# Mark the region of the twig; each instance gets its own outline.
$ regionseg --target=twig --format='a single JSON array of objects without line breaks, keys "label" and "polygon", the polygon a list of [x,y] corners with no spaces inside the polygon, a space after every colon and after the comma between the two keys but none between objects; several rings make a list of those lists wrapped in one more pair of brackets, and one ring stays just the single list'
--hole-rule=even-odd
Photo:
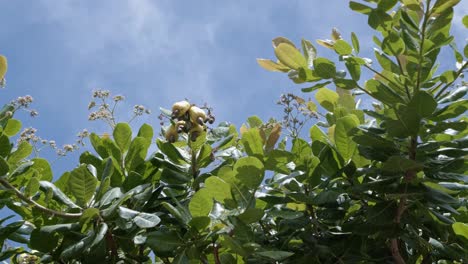
[{"label": "twig", "polygon": [[43,206],[39,204],[33,200],[27,197],[20,191],[12,185],[5,179],[4,178],[0,178],[0,184],[1,184],[8,189],[13,191],[16,195],[17,197],[41,211],[45,213],[50,215],[68,219],[73,219],[78,218],[82,216],[82,213],[65,213],[60,211],[56,211]]},{"label": "twig", "polygon": [[215,264],[221,264],[221,262],[219,256],[219,249],[218,245],[214,243],[214,253],[213,251],[214,256]]}]

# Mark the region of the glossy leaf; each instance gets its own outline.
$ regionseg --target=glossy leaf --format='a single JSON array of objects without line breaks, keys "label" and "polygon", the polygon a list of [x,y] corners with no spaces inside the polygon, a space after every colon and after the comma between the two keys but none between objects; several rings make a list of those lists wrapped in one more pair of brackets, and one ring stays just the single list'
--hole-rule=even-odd
[{"label": "glossy leaf", "polygon": [[71,172],[68,182],[69,187],[71,192],[77,200],[77,203],[81,206],[86,206],[94,194],[96,189],[97,184],[97,180],[89,171],[86,166],[82,165],[77,168]]},{"label": "glossy leaf", "polygon": [[127,169],[131,171],[135,169],[140,165],[144,163],[150,143],[146,138],[140,137],[136,137],[131,141],[127,155],[125,157],[125,164]]},{"label": "glossy leaf", "polygon": [[[81,208],[73,202],[64,192],[52,183],[48,181],[40,181],[40,187],[46,191],[46,192],[50,190],[53,194],[54,199],[55,199],[71,208]],[[68,185],[68,176],[65,185]],[[69,174],[63,174],[65,175],[69,176]]]},{"label": "glossy leaf", "polygon": [[132,131],[130,127],[127,123],[118,123],[115,127],[113,133],[113,135],[115,142],[122,152],[123,152],[127,151],[131,141],[132,137]]}]

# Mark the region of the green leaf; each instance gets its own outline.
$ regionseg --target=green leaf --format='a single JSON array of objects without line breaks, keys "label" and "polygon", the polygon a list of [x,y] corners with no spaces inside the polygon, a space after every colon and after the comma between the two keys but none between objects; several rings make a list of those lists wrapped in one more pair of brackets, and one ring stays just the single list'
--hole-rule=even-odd
[{"label": "green leaf", "polygon": [[206,216],[202,216],[198,217],[194,217],[194,218],[190,220],[189,225],[199,231],[203,231],[204,230],[208,227],[211,222],[211,218]]},{"label": "green leaf", "polygon": [[206,188],[203,188],[195,193],[189,203],[189,210],[192,216],[195,217],[204,216],[208,216],[212,209],[213,205],[213,200],[212,196]]},{"label": "green leaf", "polygon": [[83,206],[87,206],[87,204],[95,193],[97,184],[97,180],[89,171],[86,165],[81,165],[72,171],[71,171],[68,183],[71,192],[77,200],[78,205]]},{"label": "green leaf", "polygon": [[51,167],[49,163],[46,159],[40,158],[35,158],[31,160],[33,163],[33,164],[30,169],[32,169],[36,171],[40,177],[40,180],[47,181],[52,181],[53,179],[53,175]]},{"label": "green leaf", "polygon": [[154,251],[156,255],[163,254],[167,254],[172,252],[185,243],[181,240],[176,232],[163,229],[157,231],[151,232],[147,234],[146,244]]},{"label": "green leaf", "polygon": [[0,157],[0,176],[2,176],[6,175],[9,171],[9,169],[10,169],[8,164],[5,160],[4,158]]},{"label": "green leaf", "polygon": [[468,44],[466,44],[463,51],[464,52],[464,56],[468,58]]},{"label": "green leaf", "polygon": [[316,57],[317,53],[316,49],[312,44],[310,41],[304,39],[303,38],[301,42],[303,53],[307,61],[308,67],[311,68],[313,64],[313,61]]},{"label": "green leaf", "polygon": [[258,159],[254,157],[241,157],[234,165],[234,170],[236,174],[235,176],[240,183],[244,185],[250,189],[257,189],[260,184],[263,180],[264,174],[264,166],[262,162]]},{"label": "green leaf", "polygon": [[298,50],[293,46],[289,44],[285,43],[280,43],[274,50],[275,54],[281,63],[291,68],[296,70],[300,68],[301,67],[307,67],[307,62],[306,60]]},{"label": "green leaf", "polygon": [[265,214],[264,210],[257,208],[247,208],[243,213],[238,216],[240,220],[246,224],[251,224],[257,222],[261,220]]},{"label": "green leaf", "polygon": [[456,222],[452,224],[453,231],[457,234],[457,235],[465,237],[467,240],[468,238],[468,224],[460,222]]},{"label": "green leaf", "polygon": [[80,227],[81,226],[77,223],[71,223],[67,224],[61,224],[42,226],[40,229],[40,231],[48,234],[51,234],[55,232],[61,233],[68,232],[79,231]]},{"label": "green leaf", "polygon": [[383,11],[388,11],[394,7],[397,4],[398,0],[385,0],[383,1],[379,1],[378,4],[377,8]]},{"label": "green leaf", "polygon": [[257,59],[257,63],[263,68],[269,71],[280,72],[287,72],[291,69],[290,68],[281,64],[280,64],[268,59]]},{"label": "green leaf", "polygon": [[316,58],[313,62],[314,69],[316,74],[321,77],[325,79],[335,78],[336,74],[336,67],[334,63],[328,59],[319,57],[320,58]]},{"label": "green leaf", "polygon": [[400,71],[399,66],[383,53],[382,53],[379,51],[375,51],[374,53],[377,60],[383,69],[394,73],[399,73]]},{"label": "green leaf", "polygon": [[414,110],[421,117],[428,117],[432,115],[432,114],[435,110],[437,106],[437,103],[433,97],[428,93],[424,91],[419,91],[419,92],[415,94],[408,105],[408,108],[412,111]]},{"label": "green leaf", "polygon": [[[14,119],[9,119],[4,129],[3,128],[3,133],[8,136],[11,137],[17,134],[21,129],[22,124],[21,121]],[[1,76],[0,78],[1,80]]]},{"label": "green leaf", "polygon": [[334,137],[335,143],[338,151],[345,160],[346,161],[350,159],[354,154],[355,150],[356,152],[357,145],[351,138],[349,134],[351,130],[359,125],[359,119],[353,115],[349,115],[338,119],[336,122]]},{"label": "green leaf", "polygon": [[287,164],[291,162],[293,157],[291,156],[293,156],[290,152],[282,150],[277,149],[273,149],[275,150],[270,151],[267,156],[265,162],[265,169],[268,170],[274,171],[280,173],[289,174],[290,170],[287,166]]},{"label": "green leaf", "polygon": [[79,256],[84,252],[86,248],[89,248],[93,240],[95,235],[94,232],[90,232],[87,236],[80,240],[76,243],[70,245],[63,250],[60,255],[60,259],[65,260],[73,259],[78,257]]},{"label": "green leaf", "polygon": [[352,1],[350,1],[349,4],[350,9],[357,12],[364,14],[370,14],[373,9],[370,7],[366,5],[364,5],[360,3]]},{"label": "green leaf", "polygon": [[259,159],[263,159],[264,152],[263,149],[263,141],[258,128],[253,128],[246,130],[242,135],[241,141],[244,147],[245,151],[249,156],[253,156],[259,158]]},{"label": "green leaf", "polygon": [[287,258],[295,254],[293,252],[281,251],[263,251],[261,252],[256,252],[255,254],[272,260],[279,261],[285,260]]},{"label": "green leaf", "polygon": [[467,28],[468,28],[468,15],[465,15],[462,20],[463,25]]},{"label": "green leaf", "polygon": [[140,128],[137,135],[138,137],[142,137],[148,139],[150,142],[152,139],[154,134],[152,126],[148,124],[144,123]]},{"label": "green leaf", "polygon": [[295,44],[290,40],[284,37],[280,37],[282,36],[278,37],[277,37],[272,40],[272,42],[273,48],[277,48],[280,44],[284,43],[289,45],[295,48],[296,48]]},{"label": "green leaf", "polygon": [[468,108],[468,100],[464,99],[462,100],[456,101],[451,103],[444,107],[435,111],[430,119],[434,121],[443,121],[449,119],[454,118],[462,114],[466,113],[466,112]]},{"label": "green leaf", "polygon": [[[40,184],[40,188],[47,192],[51,191],[53,194],[54,199],[55,199],[71,208],[81,208],[73,202],[70,198],[63,193],[61,189],[60,189],[52,183],[48,181],[40,181],[39,184]],[[67,178],[64,184],[68,185],[68,179],[70,174],[68,173],[63,173],[65,174],[61,177],[65,176]]]},{"label": "green leaf", "polygon": [[251,129],[252,128],[260,128],[262,126],[263,122],[258,116],[250,116],[249,118],[248,116],[247,122]]},{"label": "green leaf", "polygon": [[381,32],[384,32],[390,29],[391,27],[392,22],[392,18],[389,14],[384,11],[377,9],[373,9],[370,13],[368,19],[368,23],[372,28],[377,30]]},{"label": "green leaf", "polygon": [[88,208],[84,210],[80,218],[79,219],[80,225],[82,226],[81,230],[83,233],[87,231],[93,223],[92,221],[98,218],[99,216],[99,209],[95,208]]},{"label": "green leaf", "polygon": [[354,49],[356,53],[357,54],[358,54],[360,50],[360,46],[359,41],[356,34],[353,32],[352,31],[351,36],[352,44]]},{"label": "green leaf", "polygon": [[0,137],[0,156],[2,157],[6,157],[9,155],[12,148],[12,144],[10,144],[9,138],[5,135],[1,134]]},{"label": "green leaf", "polygon": [[440,75],[440,79],[442,83],[452,83],[457,77],[457,73],[455,71],[451,70],[445,72]]},{"label": "green leaf", "polygon": [[95,133],[91,133],[89,137],[91,144],[96,152],[98,153],[101,158],[106,158],[110,155],[109,154],[104,146],[103,146],[101,138],[96,134]]},{"label": "green leaf", "polygon": [[128,151],[127,150],[130,145],[132,137],[132,131],[130,127],[127,123],[118,123],[115,127],[113,133],[113,135],[115,142],[122,152]]},{"label": "green leaf", "polygon": [[181,223],[186,224],[190,221],[190,215],[183,213],[187,210],[184,208],[174,207],[174,206],[166,202],[162,202],[162,206],[175,218],[181,222]]},{"label": "green leaf", "polygon": [[33,148],[31,144],[25,141],[22,141],[17,148],[10,156],[8,159],[8,162],[12,165],[14,165],[20,161],[28,157],[32,152]]},{"label": "green leaf", "polygon": [[382,45],[382,49],[386,54],[395,56],[399,55],[403,53],[405,49],[405,44],[402,38],[395,33],[391,32],[388,36],[383,39]]},{"label": "green leaf", "polygon": [[312,142],[317,141],[319,141],[323,143],[328,143],[329,140],[327,135],[316,125],[315,125],[310,128],[309,135],[312,141]]},{"label": "green leaf", "polygon": [[333,91],[326,88],[320,88],[322,89],[318,90],[315,96],[316,99],[323,108],[331,112],[333,112],[338,100],[339,96],[336,92]]},{"label": "green leaf", "polygon": [[404,99],[392,89],[377,80],[371,79],[365,83],[365,87],[372,96],[373,97],[388,105],[392,106],[398,103],[404,103]]},{"label": "green leaf", "polygon": [[382,165],[382,170],[388,172],[404,172],[408,170],[421,170],[423,166],[419,163],[413,160],[408,159],[400,156],[392,156]]},{"label": "green leaf", "polygon": [[333,47],[334,47],[335,52],[340,55],[348,55],[352,53],[352,49],[351,45],[348,44],[345,40],[341,39],[340,39],[336,41]]},{"label": "green leaf", "polygon": [[157,139],[157,144],[160,151],[168,157],[169,159],[177,164],[185,164],[188,162],[185,160],[190,158],[185,158],[189,155],[187,154],[182,154],[186,151],[185,150],[178,148],[173,144],[169,142],[158,140]]},{"label": "green leaf", "polygon": [[40,186],[39,181],[36,177],[32,177],[29,181],[24,191],[25,196],[30,197],[34,195],[39,190]]},{"label": "green leaf", "polygon": [[50,252],[54,250],[57,246],[59,241],[59,235],[56,233],[51,233],[53,234],[43,232],[38,229],[34,229],[36,230],[33,230],[30,236],[29,247],[36,250],[44,252]]},{"label": "green leaf", "polygon": [[161,220],[156,214],[153,214],[141,212],[133,210],[120,206],[118,212],[120,217],[126,220],[130,220],[136,224],[139,228],[152,228],[159,224]]},{"label": "green leaf", "polygon": [[213,198],[219,202],[223,204],[224,204],[225,199],[232,199],[231,190],[231,186],[223,180],[220,178],[216,176],[211,176],[205,180],[205,187],[212,197]]},{"label": "green leaf", "polygon": [[441,104],[445,103],[452,102],[464,97],[468,92],[468,86],[461,86],[459,87],[445,96],[440,100],[437,102]]},{"label": "green leaf", "polygon": [[0,55],[0,82],[3,79],[7,71],[8,66],[6,57],[2,55]]},{"label": "green leaf", "polygon": [[126,156],[125,157],[125,166],[129,172],[130,171],[135,170],[138,166],[144,163],[146,158],[148,149],[150,145],[150,140],[149,142],[146,138],[140,137],[135,137],[130,144],[128,152]]},{"label": "green leaf", "polygon": [[327,82],[318,83],[310,87],[306,88],[302,88],[301,91],[305,93],[314,91],[320,88],[324,87],[332,82],[330,81],[325,81]]},{"label": "green leaf", "polygon": [[[357,87],[357,84],[355,80],[347,79],[341,79],[338,78],[334,79],[334,82],[337,87],[342,89],[349,90],[353,89]],[[360,78],[360,68],[355,68],[358,66],[354,65],[353,71],[356,71],[353,73],[352,74],[350,69],[350,72],[353,78]]]},{"label": "green leaf", "polygon": [[104,238],[108,230],[108,226],[105,222],[101,223],[94,239],[90,246],[90,248],[93,248],[99,244]]},{"label": "green leaf", "polygon": [[442,13],[450,8],[451,8],[458,4],[461,0],[438,0],[434,5],[432,8],[431,16],[432,15],[436,14],[440,14]]}]

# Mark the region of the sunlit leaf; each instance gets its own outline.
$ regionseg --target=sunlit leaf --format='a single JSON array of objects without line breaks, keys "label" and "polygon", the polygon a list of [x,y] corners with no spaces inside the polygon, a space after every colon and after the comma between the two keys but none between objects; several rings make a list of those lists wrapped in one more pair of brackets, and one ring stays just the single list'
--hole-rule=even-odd
[{"label": "sunlit leaf", "polygon": [[0,56],[0,79],[1,81],[4,77],[7,71],[8,67],[7,60],[5,56],[1,55]]},{"label": "sunlit leaf", "polygon": [[257,63],[263,68],[270,71],[283,72],[287,72],[291,69],[283,65],[277,63],[271,60],[267,59],[257,59]]},{"label": "sunlit leaf", "polygon": [[353,155],[356,150],[357,146],[355,142],[353,142],[349,133],[351,130],[359,125],[359,120],[353,115],[350,115],[340,118],[336,121],[336,124],[334,136],[334,140],[337,148],[339,152],[345,160],[349,160]]},{"label": "sunlit leaf", "polygon": [[336,92],[333,91],[326,88],[321,88],[315,95],[316,100],[317,100],[322,107],[331,112],[333,112],[334,109],[337,103],[339,96]]},{"label": "sunlit leaf", "polygon": [[11,137],[17,134],[21,129],[22,124],[21,121],[20,121],[16,119],[9,119],[7,122],[6,127],[4,127],[3,132],[6,135],[10,137]]},{"label": "sunlit leaf", "polygon": [[382,46],[382,48],[385,53],[389,55],[399,55],[403,53],[405,49],[405,44],[401,37],[396,34],[397,33],[392,33],[383,39]]},{"label": "sunlit leaf", "polygon": [[289,67],[296,70],[300,68],[301,67],[307,67],[307,62],[306,60],[298,50],[293,46],[289,44],[285,43],[281,43],[274,50],[277,57],[280,61],[280,62]]},{"label": "sunlit leaf", "polygon": [[334,47],[335,52],[340,55],[348,55],[352,53],[352,48],[345,40],[341,39],[340,39],[336,41],[333,47]]},{"label": "sunlit leaf", "polygon": [[113,133],[113,135],[115,142],[122,152],[123,152],[127,151],[131,141],[132,137],[132,131],[130,127],[127,123],[118,123],[115,127]]},{"label": "sunlit leaf", "polygon": [[455,222],[457,223],[453,223],[452,226],[453,230],[457,235],[465,237],[467,240],[468,238],[468,224],[460,222]]},{"label": "sunlit leaf", "polygon": [[350,9],[352,9],[354,11],[364,14],[370,14],[372,10],[372,8],[368,6],[354,1],[350,1],[349,4]]},{"label": "sunlit leaf", "polygon": [[236,174],[236,178],[238,179],[240,183],[246,186],[251,189],[256,189],[263,180],[264,174],[264,166],[262,162],[258,159],[254,157],[244,157],[236,161],[234,166],[234,170]]},{"label": "sunlit leaf", "polygon": [[316,71],[317,75],[325,79],[327,79],[332,78],[336,76],[336,68],[335,64],[331,61],[325,58],[316,58],[313,62],[315,73]]},{"label": "sunlit leaf", "polygon": [[259,158],[259,159],[263,159],[263,141],[260,135],[260,132],[258,128],[251,128],[243,133],[242,136],[241,141],[243,145],[245,150],[249,156],[253,156]]}]

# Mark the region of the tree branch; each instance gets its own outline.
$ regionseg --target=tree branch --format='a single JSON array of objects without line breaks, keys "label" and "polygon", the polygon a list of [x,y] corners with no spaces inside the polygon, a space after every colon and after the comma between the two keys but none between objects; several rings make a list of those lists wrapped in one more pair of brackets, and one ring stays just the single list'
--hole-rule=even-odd
[{"label": "tree branch", "polygon": [[73,219],[78,218],[82,216],[82,213],[65,213],[60,211],[56,211],[48,208],[42,205],[27,197],[20,191],[12,185],[5,179],[4,178],[0,178],[0,184],[7,188],[8,189],[13,191],[19,199],[31,205],[37,209],[45,213],[50,215],[68,219]]}]

